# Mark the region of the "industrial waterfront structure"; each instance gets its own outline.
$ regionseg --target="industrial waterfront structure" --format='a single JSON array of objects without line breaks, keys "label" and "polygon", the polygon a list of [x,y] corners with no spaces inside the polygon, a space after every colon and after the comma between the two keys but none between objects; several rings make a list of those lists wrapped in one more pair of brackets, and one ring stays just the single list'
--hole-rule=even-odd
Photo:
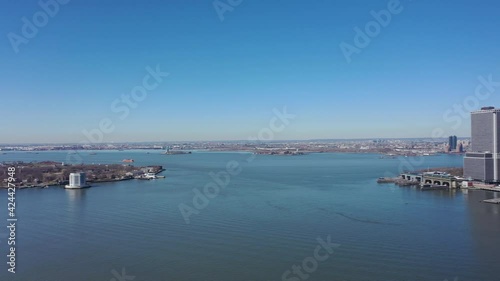
[{"label": "industrial waterfront structure", "polygon": [[499,151],[499,137],[500,113],[499,115],[500,109],[496,109],[493,107],[484,107],[480,110],[471,112],[471,147],[470,152],[467,152],[464,158],[464,177],[488,183],[496,183],[500,182],[499,159],[498,155]]},{"label": "industrial waterfront structure", "polygon": [[413,173],[415,172],[404,173],[400,175],[401,179],[408,181],[417,183],[422,187],[426,186],[452,189],[453,188],[460,188],[463,181],[463,179],[452,175],[447,173],[434,171],[435,172]]},{"label": "industrial waterfront structure", "polygon": [[78,173],[71,173],[69,176],[69,184],[65,186],[65,188],[70,189],[78,189],[90,187],[86,182],[86,174],[82,172]]}]

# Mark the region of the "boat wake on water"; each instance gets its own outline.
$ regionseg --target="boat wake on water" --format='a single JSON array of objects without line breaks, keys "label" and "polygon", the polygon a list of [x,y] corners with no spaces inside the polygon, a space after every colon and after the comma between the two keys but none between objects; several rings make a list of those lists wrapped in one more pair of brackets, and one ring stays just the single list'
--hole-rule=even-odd
[{"label": "boat wake on water", "polygon": [[399,226],[402,224],[395,223],[385,222],[367,219],[357,218],[346,214],[341,212],[333,211],[333,212],[324,208],[318,208],[319,210],[324,211],[329,213],[333,213],[353,221],[359,222],[372,224],[387,225],[395,226]]},{"label": "boat wake on water", "polygon": [[395,226],[399,226],[402,224],[391,223],[378,221],[366,219],[361,219],[346,215],[346,214],[339,212],[335,212],[335,214],[346,218],[350,220],[360,222],[373,224],[390,225]]}]

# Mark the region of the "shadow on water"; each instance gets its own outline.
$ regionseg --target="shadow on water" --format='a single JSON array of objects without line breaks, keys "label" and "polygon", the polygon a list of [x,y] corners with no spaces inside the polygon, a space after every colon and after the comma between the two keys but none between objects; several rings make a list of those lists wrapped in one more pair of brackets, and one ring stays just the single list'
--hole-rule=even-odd
[{"label": "shadow on water", "polygon": [[467,202],[470,225],[471,225],[471,231],[477,256],[484,268],[482,269],[489,274],[487,275],[498,277],[498,254],[500,251],[500,244],[498,240],[500,236],[500,204],[492,204],[481,202],[486,199],[500,198],[500,193],[488,191],[469,191],[467,194]]},{"label": "shadow on water", "polygon": [[67,196],[69,204],[72,205],[78,204],[82,202],[85,198],[86,193],[87,189],[65,189],[65,192]]},{"label": "shadow on water", "polygon": [[86,209],[86,197],[87,189],[64,189],[67,199],[67,212],[74,215],[73,219],[77,221],[78,220],[80,216],[84,214]]}]

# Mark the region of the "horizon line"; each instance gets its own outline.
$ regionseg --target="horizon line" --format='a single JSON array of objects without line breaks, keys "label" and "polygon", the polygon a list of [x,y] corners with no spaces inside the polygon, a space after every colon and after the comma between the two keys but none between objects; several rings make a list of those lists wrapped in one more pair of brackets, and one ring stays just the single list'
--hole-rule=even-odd
[{"label": "horizon line", "polygon": [[[117,144],[135,144],[174,143],[189,143],[212,142],[242,142],[253,143],[258,142],[262,143],[283,142],[295,142],[318,141],[345,141],[368,140],[439,140],[446,140],[448,137],[435,138],[431,137],[405,137],[401,138],[395,137],[369,137],[365,138],[329,138],[295,139],[281,139],[264,141],[256,140],[246,140],[242,139],[234,140],[181,140],[147,141],[114,141],[94,143],[60,142],[21,142],[17,143],[7,142],[0,142],[0,145],[4,146],[7,145],[94,145]],[[457,138],[466,139],[470,139],[470,136],[466,137],[457,136]]]}]

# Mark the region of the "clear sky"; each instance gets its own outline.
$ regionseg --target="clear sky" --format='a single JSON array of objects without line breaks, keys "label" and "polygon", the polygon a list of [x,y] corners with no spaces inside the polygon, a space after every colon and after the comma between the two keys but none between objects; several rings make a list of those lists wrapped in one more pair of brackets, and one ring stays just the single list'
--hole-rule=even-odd
[{"label": "clear sky", "polygon": [[[43,23],[42,9],[38,2],[29,0],[17,1],[7,0],[0,3],[1,54],[0,99],[2,116],[0,143],[25,142],[78,142],[86,139],[82,131],[96,129],[105,117],[112,121],[113,131],[104,134],[104,141],[237,140],[253,136],[268,125],[273,116],[273,109],[287,107],[296,117],[284,131],[276,134],[275,139],[408,137],[429,137],[436,128],[442,129],[445,135],[469,136],[469,118],[459,118],[453,106],[469,102],[471,108],[487,105],[500,106],[500,86],[489,87],[495,91],[488,98],[475,96],[479,76],[492,76],[492,81],[500,81],[500,3],[496,1],[407,0],[400,2],[400,13],[392,14],[390,22],[352,57],[349,64],[340,47],[341,42],[355,46],[355,27],[363,29],[374,18],[370,11],[388,10],[388,0],[334,0],[298,1],[244,0],[220,17],[212,0],[117,1],[75,0],[62,4],[34,34],[23,35],[23,17]],[[148,66],[157,67],[170,74],[125,117],[112,108],[113,102],[142,84]],[[238,0],[219,0],[226,5],[238,4]]]}]

